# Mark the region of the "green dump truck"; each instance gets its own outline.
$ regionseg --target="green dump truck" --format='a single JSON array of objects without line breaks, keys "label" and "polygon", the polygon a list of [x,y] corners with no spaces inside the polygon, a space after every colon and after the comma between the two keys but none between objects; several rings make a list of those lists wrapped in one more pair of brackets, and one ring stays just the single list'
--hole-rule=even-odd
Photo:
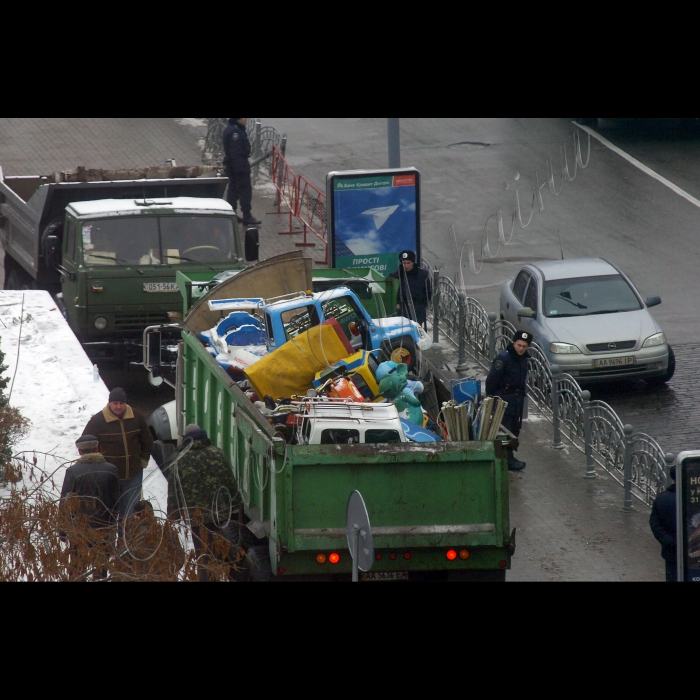
[{"label": "green dump truck", "polygon": [[[201,297],[186,317],[179,347],[175,405],[156,412],[150,423],[158,439],[165,442],[182,439],[183,426],[196,422],[230,458],[245,506],[244,520],[257,535],[266,557],[255,559],[276,580],[303,578],[350,578],[352,565],[346,540],[345,517],[349,494],[360,491],[368,508],[377,557],[365,580],[504,580],[515,550],[515,534],[509,523],[508,474],[504,441],[423,444],[400,442],[381,444],[287,444],[236,383],[221,368],[199,339],[200,331],[215,321],[208,300],[240,297],[241,289],[254,298],[263,290],[273,296],[292,287],[309,288],[309,262],[291,255],[250,268]],[[181,273],[178,277],[184,298],[191,300],[193,282]],[[146,355],[145,364],[158,377],[158,357]],[[149,328],[147,336],[157,336],[161,328]],[[143,344],[157,348],[158,341]]]},{"label": "green dump truck", "polygon": [[132,171],[78,170],[58,173],[45,177],[8,177],[0,170],[0,239],[4,249],[5,289],[44,289],[52,293],[70,326],[93,361],[130,361],[141,357],[140,342],[144,327],[169,321],[169,314],[180,312],[181,299],[176,281],[176,270],[210,273],[245,267],[243,246],[239,238],[238,222],[231,207],[222,199],[228,179],[217,176],[213,168],[173,166]]}]

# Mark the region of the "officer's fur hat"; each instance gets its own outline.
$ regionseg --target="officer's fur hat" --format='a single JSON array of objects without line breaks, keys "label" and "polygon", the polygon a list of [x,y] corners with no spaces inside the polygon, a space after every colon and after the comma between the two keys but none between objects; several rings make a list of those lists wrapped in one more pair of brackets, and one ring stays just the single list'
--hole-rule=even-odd
[{"label": "officer's fur hat", "polygon": [[514,336],[513,343],[518,341],[522,341],[526,342],[530,346],[534,339],[533,335],[527,332],[523,331],[517,331]]},{"label": "officer's fur hat", "polygon": [[409,261],[416,263],[416,255],[413,251],[409,250],[405,250],[399,254],[399,258],[400,262]]}]

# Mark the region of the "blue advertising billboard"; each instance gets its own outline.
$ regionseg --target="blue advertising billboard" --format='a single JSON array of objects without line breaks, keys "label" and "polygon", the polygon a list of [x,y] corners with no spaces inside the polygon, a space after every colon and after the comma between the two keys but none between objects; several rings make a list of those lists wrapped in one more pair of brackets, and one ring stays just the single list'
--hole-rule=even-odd
[{"label": "blue advertising billboard", "polygon": [[420,239],[420,173],[415,168],[395,170],[331,172],[327,178],[327,193],[329,205],[329,233],[331,253],[331,268],[372,268],[386,276],[398,268],[398,256],[401,251],[410,249],[417,254],[417,261],[421,260]]},{"label": "blue advertising billboard", "polygon": [[700,452],[684,452],[679,455],[677,467],[677,497],[679,581],[700,583]]}]

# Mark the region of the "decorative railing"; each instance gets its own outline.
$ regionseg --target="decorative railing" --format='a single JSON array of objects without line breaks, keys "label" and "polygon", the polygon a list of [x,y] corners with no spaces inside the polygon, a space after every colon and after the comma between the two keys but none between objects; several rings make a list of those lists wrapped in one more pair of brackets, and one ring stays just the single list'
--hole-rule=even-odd
[{"label": "decorative railing", "polygon": [[[624,509],[632,509],[633,498],[650,507],[659,492],[665,490],[668,480],[668,470],[675,460],[673,455],[665,454],[654,438],[642,433],[634,433],[632,426],[624,425],[613,409],[603,401],[591,401],[589,391],[583,391],[575,379],[549,363],[541,348],[534,342],[529,351],[528,397],[553,424],[553,443],[555,448],[563,448],[562,437],[586,455],[586,478],[596,478],[596,466],[602,469],[624,487]],[[434,295],[430,315],[434,341],[439,341],[440,333],[459,350],[458,370],[465,366],[467,354],[487,371],[497,355],[508,347],[516,330],[510,323],[487,311],[478,301],[460,292],[452,280],[440,274],[439,270],[432,270]],[[424,262],[423,267],[430,269]]]}]

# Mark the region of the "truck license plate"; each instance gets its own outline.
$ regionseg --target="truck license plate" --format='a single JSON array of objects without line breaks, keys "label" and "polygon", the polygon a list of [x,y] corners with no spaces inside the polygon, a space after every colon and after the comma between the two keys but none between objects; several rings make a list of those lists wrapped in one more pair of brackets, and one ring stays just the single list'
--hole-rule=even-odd
[{"label": "truck license plate", "polygon": [[408,572],[368,572],[363,574],[362,575],[362,581],[408,581],[409,577]]},{"label": "truck license plate", "polygon": [[144,283],[143,288],[145,293],[175,293],[179,292],[179,288],[176,282],[169,282],[165,283]]},{"label": "truck license plate", "polygon": [[602,359],[595,362],[595,369],[601,368],[635,365],[635,359],[632,355],[627,357]]}]

